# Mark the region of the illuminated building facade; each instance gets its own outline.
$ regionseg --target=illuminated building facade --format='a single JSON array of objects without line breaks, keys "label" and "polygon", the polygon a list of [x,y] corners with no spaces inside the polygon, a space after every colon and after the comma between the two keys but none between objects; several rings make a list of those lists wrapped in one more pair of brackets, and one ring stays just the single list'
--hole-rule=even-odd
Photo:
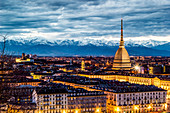
[{"label": "illuminated building facade", "polygon": [[139,85],[135,84],[131,84],[127,82],[109,81],[105,81],[105,84],[100,84],[96,86],[91,87],[98,90],[101,90],[105,92],[106,95],[107,93],[107,112],[110,113],[130,113],[135,112],[133,113],[154,112],[161,112],[166,110],[166,99],[167,91],[157,87],[153,86]]},{"label": "illuminated building facade", "polygon": [[32,95],[32,99],[35,104],[36,102],[37,110],[37,111],[46,113],[51,112],[60,113],[62,109],[65,110],[63,109],[67,109],[67,105],[66,107],[68,101],[67,98],[67,93],[65,92],[68,92],[64,89],[57,89],[43,88],[42,90],[38,91],[39,90],[34,90],[33,94]]},{"label": "illuminated building facade", "polygon": [[[1,84],[5,84],[9,87],[14,87],[22,85],[29,85],[34,86],[38,86],[39,83],[41,83],[41,80],[25,79],[25,80],[20,79],[22,80],[18,81],[16,80],[18,79],[14,79],[10,78],[12,79],[1,78],[0,81],[1,82],[3,83]],[[17,82],[16,83],[16,81],[17,81]]]},{"label": "illuminated building facade", "polygon": [[[107,113],[129,113],[136,112],[134,113],[149,112],[161,112],[166,110],[167,108],[166,99],[167,95],[167,91],[162,89],[155,86],[146,85],[132,84],[131,84],[127,82],[112,81],[108,80],[95,79],[92,81],[87,83],[88,80],[89,82],[88,78],[79,76],[60,76],[57,81],[55,81],[53,82],[60,83],[64,83],[68,85],[70,85],[76,88],[83,88],[89,91],[96,91],[105,92],[103,93],[107,94]],[[94,81],[96,80],[96,82],[94,85]],[[74,80],[70,81],[72,77],[72,79]]]},{"label": "illuminated building facade", "polygon": [[90,112],[95,113],[93,112],[97,113],[95,112],[101,113],[106,112],[106,96],[103,92],[93,91],[86,91],[83,89],[79,89],[82,90],[82,93],[77,93],[73,92],[68,95],[68,113],[86,113]]},{"label": "illuminated building facade", "polygon": [[130,76],[126,75],[128,76],[124,75],[92,75],[82,74],[78,74],[76,75],[83,76],[91,78],[99,78],[105,80],[115,80],[122,81],[126,81],[130,83],[140,84],[149,85],[154,85],[160,88],[162,88],[166,90],[167,90],[167,99],[170,99],[170,81],[166,79],[160,79],[156,77],[152,77],[151,75],[151,77],[147,76],[148,77],[142,76]]},{"label": "illuminated building facade", "polygon": [[42,80],[44,78],[51,78],[49,77],[53,75],[53,73],[49,72],[44,73],[42,72],[40,73],[31,73],[31,76],[33,76],[33,79],[37,79]]},{"label": "illuminated building facade", "polygon": [[[100,113],[102,112],[106,112],[106,94],[105,96],[104,92],[92,91],[88,91],[84,89],[78,88],[76,89],[70,86],[63,86],[68,88],[47,88],[39,90],[38,89],[33,91],[32,97],[33,102],[35,102],[37,106],[37,112],[51,113],[79,113],[96,112]],[[61,87],[63,87],[62,85]]]},{"label": "illuminated building facade", "polygon": [[81,63],[81,71],[85,71],[85,63],[84,58]]},{"label": "illuminated building facade", "polygon": [[162,92],[163,91],[156,91],[154,92],[142,92],[124,93],[111,93],[109,92],[107,93],[108,97],[107,108],[108,112],[117,113],[128,113],[132,112],[136,113],[151,112],[158,112],[166,111],[166,91]]},{"label": "illuminated building facade", "polygon": [[34,58],[33,60],[32,55],[25,55],[25,53],[22,53],[22,58],[16,58],[16,63],[25,62],[34,62]]},{"label": "illuminated building facade", "polygon": [[123,21],[121,18],[121,36],[119,48],[116,53],[114,57],[113,65],[113,69],[118,70],[130,70],[131,68],[130,58],[128,53],[126,49],[125,49],[123,37]]},{"label": "illuminated building facade", "polygon": [[19,58],[17,58],[16,61],[17,63],[22,62],[34,62],[34,59],[30,59],[30,58],[24,60]]}]

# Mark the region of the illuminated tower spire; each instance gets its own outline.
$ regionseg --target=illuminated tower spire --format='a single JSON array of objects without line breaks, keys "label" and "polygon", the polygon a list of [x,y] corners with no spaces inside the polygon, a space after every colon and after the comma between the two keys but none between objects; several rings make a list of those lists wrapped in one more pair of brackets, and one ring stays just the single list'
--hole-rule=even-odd
[{"label": "illuminated tower spire", "polygon": [[123,19],[121,19],[121,36],[119,48],[116,53],[114,58],[113,65],[113,69],[119,70],[123,70],[121,69],[126,70],[130,70],[131,68],[131,64],[129,55],[126,49],[125,49],[123,37]]},{"label": "illuminated tower spire", "polygon": [[124,46],[123,35],[123,19],[121,19],[121,33],[120,46],[124,47],[122,46]]},{"label": "illuminated tower spire", "polygon": [[121,41],[123,41],[123,19],[121,19]]},{"label": "illuminated tower spire", "polygon": [[81,63],[81,70],[84,71],[85,71],[85,63],[84,58]]}]

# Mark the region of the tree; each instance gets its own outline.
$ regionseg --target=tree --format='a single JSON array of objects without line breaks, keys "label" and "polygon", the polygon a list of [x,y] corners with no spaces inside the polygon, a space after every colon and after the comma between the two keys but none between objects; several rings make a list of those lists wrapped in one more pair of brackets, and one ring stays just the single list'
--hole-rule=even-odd
[{"label": "tree", "polygon": [[4,67],[4,63],[6,59],[5,50],[6,46],[7,34],[4,36],[5,35],[0,35],[3,39],[2,45],[1,56],[1,68],[3,71]]}]

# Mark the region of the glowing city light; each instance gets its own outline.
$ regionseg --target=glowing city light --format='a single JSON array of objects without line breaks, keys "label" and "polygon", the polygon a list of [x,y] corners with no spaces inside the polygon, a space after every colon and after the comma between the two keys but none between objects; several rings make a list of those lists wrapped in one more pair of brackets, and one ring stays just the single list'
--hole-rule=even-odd
[{"label": "glowing city light", "polygon": [[42,113],[44,112],[40,110],[38,113]]},{"label": "glowing city light", "polygon": [[135,66],[135,68],[137,71],[140,67],[139,66]]},{"label": "glowing city light", "polygon": [[149,105],[148,108],[149,109],[152,107]]},{"label": "glowing city light", "polygon": [[138,107],[136,106],[133,108],[136,110],[138,110]]},{"label": "glowing city light", "polygon": [[75,113],[79,113],[79,111],[80,110],[76,109]]},{"label": "glowing city light", "polygon": [[165,104],[165,109],[167,109],[167,104]]},{"label": "glowing city light", "polygon": [[120,109],[121,108],[117,107],[116,111],[120,111]]},{"label": "glowing city light", "polygon": [[61,113],[67,113],[66,110],[62,110],[64,111]]},{"label": "glowing city light", "polygon": [[100,113],[100,108],[96,108],[96,112],[99,113]]}]

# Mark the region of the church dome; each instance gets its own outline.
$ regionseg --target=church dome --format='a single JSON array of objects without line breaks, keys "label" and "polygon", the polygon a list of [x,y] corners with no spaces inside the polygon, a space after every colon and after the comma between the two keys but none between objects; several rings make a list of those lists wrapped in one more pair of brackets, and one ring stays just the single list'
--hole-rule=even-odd
[{"label": "church dome", "polygon": [[131,68],[130,58],[128,53],[126,49],[124,47],[122,48],[119,47],[119,48],[116,53],[114,58],[113,67],[116,68]]},{"label": "church dome", "polygon": [[114,62],[130,62],[130,58],[128,53],[126,49],[124,48],[119,48],[116,53],[114,58]]}]

